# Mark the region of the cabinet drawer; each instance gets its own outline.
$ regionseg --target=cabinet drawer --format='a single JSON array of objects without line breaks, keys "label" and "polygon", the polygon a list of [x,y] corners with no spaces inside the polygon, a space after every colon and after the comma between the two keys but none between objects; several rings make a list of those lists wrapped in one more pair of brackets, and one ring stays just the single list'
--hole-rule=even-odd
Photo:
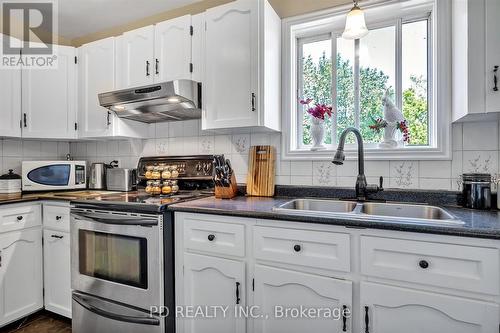
[{"label": "cabinet drawer", "polygon": [[39,225],[41,225],[41,210],[39,204],[27,204],[29,205],[0,206],[0,232],[7,232],[15,230],[19,230]]},{"label": "cabinet drawer", "polygon": [[254,246],[255,256],[257,259],[330,270],[348,272],[350,271],[350,236],[346,234],[278,228],[256,226],[254,229]]},{"label": "cabinet drawer", "polygon": [[235,224],[212,222],[199,219],[187,218],[183,221],[184,235],[184,245],[185,249],[214,253],[241,257],[245,256],[245,230],[243,225]]},{"label": "cabinet drawer", "polygon": [[61,230],[64,231],[69,232],[70,228],[70,208],[61,206],[43,205],[43,221],[44,227]]},{"label": "cabinet drawer", "polygon": [[361,241],[361,272],[366,275],[384,278],[418,283],[461,290],[499,295],[499,249],[418,241],[362,236]]}]

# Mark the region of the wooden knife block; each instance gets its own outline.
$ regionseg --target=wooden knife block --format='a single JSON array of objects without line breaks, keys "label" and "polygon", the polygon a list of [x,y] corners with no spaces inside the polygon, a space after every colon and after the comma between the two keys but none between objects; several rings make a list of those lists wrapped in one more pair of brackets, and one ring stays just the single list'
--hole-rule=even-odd
[{"label": "wooden knife block", "polygon": [[247,182],[247,195],[252,196],[261,196],[270,197],[274,196],[275,186],[275,148],[272,146],[252,146],[250,150],[249,161],[249,168]]},{"label": "wooden knife block", "polygon": [[231,177],[231,182],[229,187],[225,187],[217,186],[215,188],[215,197],[219,199],[231,199],[235,197],[236,197],[238,190],[236,179],[234,173],[233,173]]}]

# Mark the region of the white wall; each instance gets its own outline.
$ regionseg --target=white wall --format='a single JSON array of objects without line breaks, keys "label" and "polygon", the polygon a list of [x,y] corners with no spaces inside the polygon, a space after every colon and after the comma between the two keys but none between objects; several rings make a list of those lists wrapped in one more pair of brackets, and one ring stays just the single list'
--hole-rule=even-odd
[{"label": "white wall", "polygon": [[12,169],[19,174],[21,173],[21,162],[24,160],[54,160],[65,159],[67,154],[69,153],[69,143],[67,142],[46,141],[13,139],[0,139],[0,174],[7,173],[8,169]]},{"label": "white wall", "polygon": [[[224,153],[231,160],[239,183],[246,182],[246,175],[248,164],[248,149],[251,145],[268,144],[276,146],[279,155],[281,134],[246,133],[227,135],[200,132],[200,121],[185,121],[187,122],[163,123],[152,125],[152,138],[147,140],[133,140],[86,142],[70,143],[70,149],[75,158],[109,162],[113,159],[118,159],[123,167],[135,167],[140,156],[202,154]],[[478,122],[478,123],[453,124],[453,161],[366,161],[366,172],[369,183],[378,183],[378,176],[384,176],[386,188],[437,189],[457,189],[457,179],[462,172],[485,172],[496,174],[499,169],[499,122]],[[357,161],[346,161],[343,166],[335,166],[329,161],[305,161],[297,162],[283,161],[278,157],[276,175],[278,184],[330,186],[354,186],[357,173]]]}]

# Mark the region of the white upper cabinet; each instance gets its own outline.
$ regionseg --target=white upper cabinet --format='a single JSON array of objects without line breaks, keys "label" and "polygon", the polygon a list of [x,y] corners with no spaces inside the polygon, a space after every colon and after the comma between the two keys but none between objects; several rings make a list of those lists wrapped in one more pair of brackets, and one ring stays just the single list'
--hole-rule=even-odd
[{"label": "white upper cabinet", "polygon": [[21,131],[20,122],[21,118],[21,69],[0,69],[0,137],[21,137]]},{"label": "white upper cabinet", "polygon": [[280,130],[280,45],[281,21],[267,1],[263,0],[238,0],[233,2],[207,10],[205,14],[205,70],[203,96],[204,106],[202,122],[202,129],[216,129],[250,127],[263,127],[275,130]]},{"label": "white upper cabinet", "polygon": [[204,64],[204,58],[205,36],[205,12],[198,14],[191,17],[191,23],[193,28],[191,54],[192,70],[191,77],[193,81],[199,82],[203,82]]},{"label": "white upper cabinet", "polygon": [[154,57],[154,49],[155,27],[152,25],[123,33],[121,41],[120,50],[116,55],[120,58],[122,74],[123,76],[119,83],[119,88],[129,88],[153,83],[155,70]]},{"label": "white upper cabinet", "polygon": [[77,133],[76,118],[76,71],[77,67],[75,59],[76,51],[74,47],[60,46],[53,46],[56,48],[57,60],[57,68],[45,69],[38,69],[22,68],[22,137],[29,138],[74,139]]},{"label": "white upper cabinet", "polygon": [[[21,70],[18,68],[14,69],[0,69],[0,137],[8,136],[9,137],[21,137],[21,132],[20,122],[21,118]],[[4,35],[0,34],[0,43],[3,43]]]},{"label": "white upper cabinet", "polygon": [[115,89],[115,42],[114,38],[108,38],[84,45],[80,47],[78,52],[79,66],[79,91],[78,98],[79,138],[111,136],[111,129],[113,115],[104,108],[99,105],[98,97],[98,93],[111,91]]},{"label": "white upper cabinet", "polygon": [[100,93],[112,91],[116,89],[115,80],[115,38],[111,37],[84,45],[79,48],[78,62],[79,66],[78,73],[79,86],[78,99],[78,138],[87,138],[121,137],[138,138],[142,138],[147,137],[148,131],[148,125],[142,123],[120,119],[99,104],[98,95]]},{"label": "white upper cabinet", "polygon": [[[486,71],[487,75],[486,94],[486,108],[488,112],[500,112],[500,32],[500,22],[499,18],[500,10],[500,0],[486,0]],[[496,86],[494,78],[496,75]]]},{"label": "white upper cabinet", "polygon": [[154,32],[155,37],[154,48],[154,81],[159,82],[180,79],[191,79],[191,15],[186,15],[156,24]]},{"label": "white upper cabinet", "polygon": [[496,91],[494,82],[495,66],[500,66],[500,23],[498,16],[500,12],[500,0],[452,0],[453,29],[452,66],[453,80],[452,84],[453,94],[453,121],[472,121],[483,120],[486,113],[495,118],[499,117],[500,107],[500,67],[496,74],[498,82]]}]

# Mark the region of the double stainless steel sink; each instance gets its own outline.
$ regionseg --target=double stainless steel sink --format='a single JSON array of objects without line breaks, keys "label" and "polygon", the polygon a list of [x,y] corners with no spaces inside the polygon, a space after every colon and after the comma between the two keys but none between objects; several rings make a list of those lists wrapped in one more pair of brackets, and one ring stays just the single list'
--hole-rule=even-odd
[{"label": "double stainless steel sink", "polygon": [[288,214],[306,216],[341,217],[359,219],[366,219],[377,222],[396,223],[430,224],[435,225],[461,225],[465,223],[457,219],[445,210],[439,207],[424,205],[392,203],[366,202],[343,201],[335,200],[313,199],[295,199],[273,208],[274,211]]}]

